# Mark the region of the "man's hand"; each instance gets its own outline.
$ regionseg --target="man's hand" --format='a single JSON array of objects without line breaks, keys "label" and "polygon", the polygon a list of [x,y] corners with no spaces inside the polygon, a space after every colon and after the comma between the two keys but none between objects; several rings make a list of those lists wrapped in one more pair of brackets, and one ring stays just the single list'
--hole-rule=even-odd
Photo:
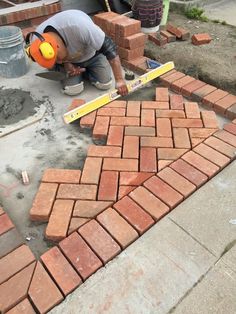
[{"label": "man's hand", "polygon": [[81,68],[77,66],[75,66],[71,63],[67,62],[69,63],[64,63],[64,67],[66,72],[67,72],[69,76],[77,76],[86,71],[86,69],[85,68]]},{"label": "man's hand", "polygon": [[128,89],[126,84],[124,80],[122,79],[118,80],[116,80],[116,89],[117,89],[119,94],[122,96],[126,96],[128,93]]}]

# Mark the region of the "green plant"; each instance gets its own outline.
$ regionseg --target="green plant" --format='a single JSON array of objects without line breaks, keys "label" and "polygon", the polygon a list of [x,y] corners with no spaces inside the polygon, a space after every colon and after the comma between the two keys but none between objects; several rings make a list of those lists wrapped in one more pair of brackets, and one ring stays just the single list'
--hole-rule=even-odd
[{"label": "green plant", "polygon": [[221,24],[223,25],[227,25],[227,22],[226,21],[222,21]]},{"label": "green plant", "polygon": [[204,10],[202,8],[196,7],[189,7],[185,9],[185,15],[190,19],[194,19],[199,20],[205,22],[209,21],[208,20],[208,19],[204,14],[203,16]]}]

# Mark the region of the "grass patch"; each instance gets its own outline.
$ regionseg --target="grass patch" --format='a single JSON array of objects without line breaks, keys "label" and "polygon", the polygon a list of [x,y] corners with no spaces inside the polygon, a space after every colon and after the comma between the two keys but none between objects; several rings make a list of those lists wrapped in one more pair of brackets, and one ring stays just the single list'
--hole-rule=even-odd
[{"label": "grass patch", "polygon": [[184,13],[186,17],[190,18],[188,19],[192,19],[199,20],[205,22],[209,21],[209,20],[204,14],[203,16],[204,10],[202,8],[196,7],[190,7],[186,8]]}]

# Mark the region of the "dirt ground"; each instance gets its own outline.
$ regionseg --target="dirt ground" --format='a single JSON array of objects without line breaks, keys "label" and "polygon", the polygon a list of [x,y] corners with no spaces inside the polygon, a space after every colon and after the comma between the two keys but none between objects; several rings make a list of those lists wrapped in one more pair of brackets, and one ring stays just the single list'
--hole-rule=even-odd
[{"label": "dirt ground", "polygon": [[209,33],[213,40],[210,44],[199,46],[195,46],[191,44],[191,39],[184,41],[178,41],[167,44],[166,46],[161,48],[149,41],[146,45],[145,50],[145,55],[162,63],[170,61],[174,61],[176,69],[215,86],[236,94],[236,28],[232,26],[219,24],[212,22],[203,22],[195,20],[190,20],[183,15],[177,13],[171,12],[169,16],[169,22],[177,26],[180,26],[190,31],[191,36],[196,33]]}]

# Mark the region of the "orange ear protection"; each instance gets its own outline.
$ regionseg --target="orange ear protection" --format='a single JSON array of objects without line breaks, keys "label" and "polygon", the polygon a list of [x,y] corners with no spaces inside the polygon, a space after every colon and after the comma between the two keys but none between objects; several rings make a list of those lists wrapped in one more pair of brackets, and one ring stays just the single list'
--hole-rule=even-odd
[{"label": "orange ear protection", "polygon": [[[53,67],[56,61],[58,47],[57,46],[57,42],[55,38],[51,35],[47,33],[39,34],[41,33],[35,32],[31,32],[26,35],[26,52],[29,57],[35,62],[36,62],[43,67],[48,68],[50,68],[49,69]],[[30,40],[32,36],[36,36],[38,38],[31,42],[30,44]]]}]

